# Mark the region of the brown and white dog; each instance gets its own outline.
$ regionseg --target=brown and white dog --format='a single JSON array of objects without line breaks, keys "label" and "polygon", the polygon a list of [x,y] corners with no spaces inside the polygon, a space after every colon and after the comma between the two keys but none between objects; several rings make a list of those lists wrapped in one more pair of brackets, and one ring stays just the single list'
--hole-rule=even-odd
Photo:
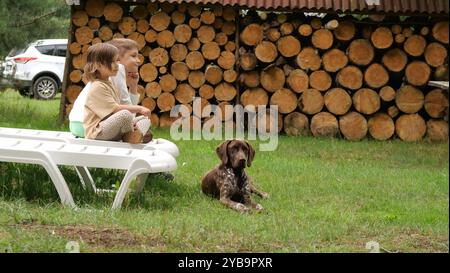
[{"label": "brown and white dog", "polygon": [[227,140],[217,147],[216,152],[221,160],[221,164],[206,174],[202,180],[202,191],[206,194],[218,199],[225,205],[240,212],[246,212],[253,208],[257,210],[262,210],[263,208],[260,204],[254,203],[251,199],[252,192],[263,198],[267,198],[268,194],[258,190],[252,185],[251,180],[246,174],[244,168],[250,167],[255,155],[255,150],[248,142],[240,140]]}]

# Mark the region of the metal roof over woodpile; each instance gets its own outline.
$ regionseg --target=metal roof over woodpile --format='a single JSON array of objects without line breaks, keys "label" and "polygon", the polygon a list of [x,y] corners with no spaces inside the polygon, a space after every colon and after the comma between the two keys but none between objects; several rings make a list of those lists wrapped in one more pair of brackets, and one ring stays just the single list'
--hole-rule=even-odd
[{"label": "metal roof over woodpile", "polygon": [[[173,2],[178,3],[185,2],[190,3],[217,4],[237,6],[251,8],[275,10],[280,9],[304,10],[320,12],[362,13],[388,13],[411,14],[434,14],[449,15],[449,4],[448,0],[162,0],[158,2]],[[133,2],[140,3],[151,2],[147,0],[113,0],[117,2]]]}]

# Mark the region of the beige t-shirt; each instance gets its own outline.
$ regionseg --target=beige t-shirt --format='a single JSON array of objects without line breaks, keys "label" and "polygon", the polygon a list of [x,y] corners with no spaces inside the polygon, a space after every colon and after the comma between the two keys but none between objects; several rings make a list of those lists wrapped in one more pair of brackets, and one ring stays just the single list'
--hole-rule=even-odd
[{"label": "beige t-shirt", "polygon": [[96,80],[92,82],[91,87],[87,95],[86,102],[84,110],[84,120],[83,120],[85,132],[85,138],[90,139],[95,139],[101,131],[99,124],[102,120],[106,118],[113,113],[114,110],[119,106],[120,100],[118,91],[114,87],[110,81]]}]

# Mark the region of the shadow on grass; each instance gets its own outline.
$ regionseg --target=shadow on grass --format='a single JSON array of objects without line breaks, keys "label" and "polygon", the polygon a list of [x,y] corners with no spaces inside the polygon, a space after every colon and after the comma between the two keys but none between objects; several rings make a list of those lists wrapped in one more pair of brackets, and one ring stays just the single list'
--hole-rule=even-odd
[{"label": "shadow on grass", "polygon": [[[0,172],[3,174],[0,178],[0,197],[6,200],[12,200],[23,199],[28,202],[37,204],[40,206],[45,206],[51,203],[61,203],[58,194],[51,180],[43,167],[35,165],[11,163],[0,163]],[[144,190],[140,195],[128,194],[123,203],[123,209],[167,210],[175,207],[183,198],[185,192],[194,191],[187,186],[177,183],[176,177],[173,181],[168,181],[163,177],[157,174],[150,174],[147,179]],[[84,189],[74,168],[68,167],[59,167],[73,196],[75,203],[81,207],[93,207],[99,209],[110,209],[115,196],[115,192],[97,195]],[[118,188],[125,174],[125,171],[116,170],[94,169],[89,169],[98,189],[111,189]]]}]

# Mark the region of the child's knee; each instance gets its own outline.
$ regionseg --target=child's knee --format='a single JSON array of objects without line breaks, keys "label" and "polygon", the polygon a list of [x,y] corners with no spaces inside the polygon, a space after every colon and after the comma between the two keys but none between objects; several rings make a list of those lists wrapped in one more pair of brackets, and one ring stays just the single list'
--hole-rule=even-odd
[{"label": "child's knee", "polygon": [[124,122],[130,122],[130,124],[133,120],[134,116],[130,111],[126,110],[122,110],[118,112],[117,111],[117,115],[120,120]]}]

